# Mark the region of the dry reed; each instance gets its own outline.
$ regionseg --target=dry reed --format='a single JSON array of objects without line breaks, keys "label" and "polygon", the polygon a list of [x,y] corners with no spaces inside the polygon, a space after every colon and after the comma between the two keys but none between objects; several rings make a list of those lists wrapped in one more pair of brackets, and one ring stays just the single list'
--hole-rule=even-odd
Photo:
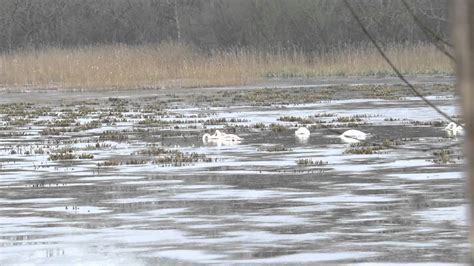
[{"label": "dry reed", "polygon": [[[321,55],[309,55],[295,50],[281,50],[270,53],[251,49],[238,49],[222,51],[201,52],[189,46],[170,43],[157,45],[131,46],[116,45],[70,49],[49,48],[0,54],[0,86],[11,88],[20,87],[102,88],[164,87],[168,86],[187,87],[242,85],[260,82],[266,78],[277,77],[354,76],[383,75],[392,75],[391,70],[377,53],[375,49],[367,48],[345,48]],[[387,53],[404,74],[452,74],[453,70],[451,62],[431,46],[424,45],[400,46],[387,47]]]}]

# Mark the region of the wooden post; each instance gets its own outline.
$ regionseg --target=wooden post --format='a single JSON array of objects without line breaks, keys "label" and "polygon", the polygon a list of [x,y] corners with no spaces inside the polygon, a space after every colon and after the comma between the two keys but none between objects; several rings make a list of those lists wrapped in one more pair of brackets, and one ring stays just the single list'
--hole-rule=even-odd
[{"label": "wooden post", "polygon": [[474,83],[474,0],[454,0],[454,32],[456,59],[456,70],[458,78],[458,83],[461,95],[463,114],[465,121],[466,136],[465,141],[465,153],[467,157],[467,170],[470,206],[468,215],[470,223],[470,227],[469,238],[471,243],[470,250],[470,263],[474,264],[474,172]]}]

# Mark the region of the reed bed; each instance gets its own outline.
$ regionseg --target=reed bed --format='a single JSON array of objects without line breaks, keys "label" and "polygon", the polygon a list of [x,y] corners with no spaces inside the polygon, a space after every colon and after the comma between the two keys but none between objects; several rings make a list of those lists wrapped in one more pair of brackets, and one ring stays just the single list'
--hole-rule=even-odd
[{"label": "reed bed", "polygon": [[[280,78],[330,76],[358,76],[393,75],[393,73],[374,48],[341,48],[322,54],[309,54],[293,49],[277,49],[271,52],[266,52],[253,49],[236,49],[221,51],[217,50],[204,52],[190,46],[171,43],[164,43],[157,45],[127,46],[123,45],[113,45],[77,48],[47,48],[35,50],[26,50],[0,54],[0,86],[10,88],[38,87],[79,88],[129,88],[152,87],[193,87],[243,85],[261,82],[268,78]],[[453,64],[432,46],[420,44],[421,45],[393,45],[386,49],[388,55],[404,74],[453,74]]]}]

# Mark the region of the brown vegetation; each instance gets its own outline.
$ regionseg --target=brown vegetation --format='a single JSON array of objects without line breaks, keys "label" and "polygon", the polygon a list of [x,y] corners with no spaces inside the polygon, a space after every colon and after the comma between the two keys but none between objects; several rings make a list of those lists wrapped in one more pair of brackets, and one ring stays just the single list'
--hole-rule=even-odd
[{"label": "brown vegetation", "polygon": [[[171,43],[165,43],[158,45],[146,45],[136,46],[114,45],[69,49],[52,48],[36,50],[27,50],[1,54],[0,59],[0,87],[56,87],[79,88],[110,88],[163,87],[169,86],[178,87],[193,87],[252,84],[268,78],[283,77],[346,76],[391,75],[391,70],[373,48],[347,48],[321,55],[315,55],[309,61],[306,53],[296,50],[290,51],[284,50],[271,53],[249,48],[243,48],[223,51],[215,50],[209,53],[204,53],[190,46]],[[398,45],[387,48],[388,54],[403,73],[410,74],[452,74],[452,66],[448,58],[442,56],[434,47],[422,44],[406,46]]]}]

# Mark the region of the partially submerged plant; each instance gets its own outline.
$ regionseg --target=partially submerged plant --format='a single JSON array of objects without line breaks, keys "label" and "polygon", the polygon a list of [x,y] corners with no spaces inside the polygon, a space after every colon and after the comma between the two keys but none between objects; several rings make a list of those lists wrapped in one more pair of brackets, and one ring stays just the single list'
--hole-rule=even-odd
[{"label": "partially submerged plant", "polygon": [[264,130],[266,129],[266,125],[263,123],[257,123],[253,125],[253,128],[258,129]]},{"label": "partially submerged plant", "polygon": [[298,166],[319,166],[329,164],[327,163],[329,162],[320,160],[306,159],[299,159],[295,161]]},{"label": "partially submerged plant", "polygon": [[288,131],[288,128],[282,125],[278,124],[271,123],[273,124],[270,124],[271,131],[273,132],[277,132],[277,133],[286,131],[287,129]]},{"label": "partially submerged plant", "polygon": [[174,166],[183,166],[187,165],[191,163],[202,162],[213,162],[212,158],[207,157],[205,154],[199,154],[194,152],[189,154],[188,153],[184,153],[180,151],[173,151],[173,152],[167,155],[163,155],[154,160],[153,163],[158,164],[164,164]]},{"label": "partially submerged plant", "polygon": [[99,136],[99,140],[103,141],[107,140],[110,141],[114,141],[119,142],[128,140],[128,135],[125,135],[124,133],[117,131],[105,131]]},{"label": "partially submerged plant", "polygon": [[165,148],[154,147],[150,147],[150,148],[138,151],[137,154],[141,155],[156,156],[162,155],[164,154],[168,154],[172,152],[172,151],[164,149]]},{"label": "partially submerged plant", "polygon": [[443,150],[433,152],[433,154],[435,157],[433,160],[433,162],[440,164],[444,164],[453,163],[454,161],[451,157],[452,152],[450,150],[446,149],[441,149]]},{"label": "partially submerged plant", "polygon": [[337,118],[333,120],[333,122],[346,123],[351,123],[360,122],[363,120],[359,117],[355,116],[346,117],[342,116],[341,117],[337,117]]},{"label": "partially submerged plant", "polygon": [[73,131],[69,128],[54,128],[46,127],[40,131],[40,135],[50,136],[54,136],[61,135],[64,133],[68,132],[72,132]]},{"label": "partially submerged plant", "polygon": [[67,152],[63,153],[56,153],[50,154],[48,160],[54,161],[61,160],[72,160],[77,158],[77,156],[75,154]]},{"label": "partially submerged plant", "polygon": [[280,121],[291,122],[297,122],[301,124],[311,124],[313,122],[310,118],[306,117],[302,117],[288,116],[283,116],[277,119]]},{"label": "partially submerged plant", "polygon": [[258,148],[258,151],[275,152],[282,152],[291,151],[291,149],[284,146],[285,145],[278,144],[276,145],[270,145],[262,146]]},{"label": "partially submerged plant", "polygon": [[382,146],[387,147],[385,148],[389,148],[394,146],[398,146],[403,144],[403,141],[399,139],[395,139],[385,138],[382,144]]},{"label": "partially submerged plant", "polygon": [[13,120],[9,121],[9,125],[14,126],[21,126],[19,127],[25,126],[31,122],[31,120],[29,119],[22,118],[18,118],[16,119],[11,119]]},{"label": "partially submerged plant", "polygon": [[108,160],[101,163],[98,163],[97,166],[99,167],[103,167],[103,166],[107,167],[112,166],[117,166],[121,164],[121,162],[117,160]]},{"label": "partially submerged plant", "polygon": [[79,155],[78,158],[81,159],[92,159],[95,157],[91,154],[85,153],[83,153]]},{"label": "partially submerged plant", "polygon": [[399,139],[395,139],[385,138],[381,144],[377,143],[364,142],[354,143],[350,144],[350,148],[346,149],[344,153],[349,154],[375,154],[380,153],[380,151],[392,148],[395,146],[403,145],[403,141]]},{"label": "partially submerged plant", "polygon": [[97,143],[93,145],[89,144],[83,149],[86,150],[95,150],[109,148],[111,147],[111,144],[103,143],[101,143],[97,142]]},{"label": "partially submerged plant", "polygon": [[365,142],[361,142],[357,143],[351,143],[350,148],[346,149],[344,153],[349,154],[373,154],[377,153],[385,148],[384,146],[378,144]]},{"label": "partially submerged plant", "polygon": [[350,154],[371,154],[378,153],[378,152],[380,149],[372,147],[354,147],[346,150],[345,153]]}]

